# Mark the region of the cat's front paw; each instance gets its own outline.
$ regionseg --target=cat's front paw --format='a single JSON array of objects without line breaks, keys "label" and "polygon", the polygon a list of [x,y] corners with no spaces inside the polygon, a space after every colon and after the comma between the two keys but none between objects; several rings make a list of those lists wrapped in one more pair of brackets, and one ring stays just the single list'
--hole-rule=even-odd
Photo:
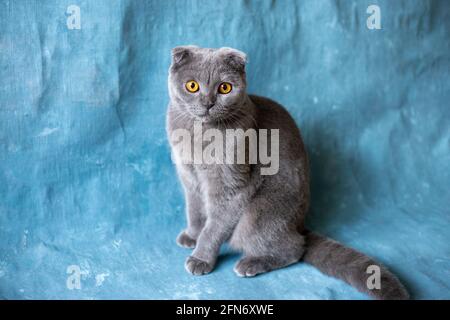
[{"label": "cat's front paw", "polygon": [[178,235],[178,236],[176,240],[177,244],[182,247],[191,249],[195,248],[196,244],[196,240],[191,237],[187,234],[185,230]]},{"label": "cat's front paw", "polygon": [[214,266],[204,261],[199,259],[192,256],[189,256],[186,261],[185,266],[186,270],[190,273],[194,275],[202,275],[207,274],[211,272]]}]

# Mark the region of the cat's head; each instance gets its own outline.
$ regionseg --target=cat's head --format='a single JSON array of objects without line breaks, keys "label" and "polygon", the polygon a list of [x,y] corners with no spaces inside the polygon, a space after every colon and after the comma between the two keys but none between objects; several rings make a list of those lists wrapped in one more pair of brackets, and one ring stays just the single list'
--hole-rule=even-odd
[{"label": "cat's head", "polygon": [[171,99],[187,116],[207,122],[215,122],[231,118],[239,117],[240,112],[244,112],[244,102],[246,98],[246,85],[245,72],[246,56],[243,52],[230,48],[211,49],[192,46],[181,46],[172,49],[172,62],[169,72],[169,93]]}]

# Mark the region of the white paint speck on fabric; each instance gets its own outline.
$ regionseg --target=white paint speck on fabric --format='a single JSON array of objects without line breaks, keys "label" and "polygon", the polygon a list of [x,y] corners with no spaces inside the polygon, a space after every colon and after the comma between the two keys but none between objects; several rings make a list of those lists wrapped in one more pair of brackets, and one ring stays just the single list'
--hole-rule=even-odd
[{"label": "white paint speck on fabric", "polygon": [[44,137],[49,135],[59,130],[59,128],[49,128],[47,127],[43,129],[38,135],[38,137]]}]

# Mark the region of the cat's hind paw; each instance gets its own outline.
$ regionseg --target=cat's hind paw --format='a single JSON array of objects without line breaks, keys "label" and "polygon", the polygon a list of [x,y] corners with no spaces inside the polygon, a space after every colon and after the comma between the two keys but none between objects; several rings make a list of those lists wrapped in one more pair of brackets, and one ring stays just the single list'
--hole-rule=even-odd
[{"label": "cat's hind paw", "polygon": [[210,273],[212,271],[213,267],[212,265],[204,261],[199,259],[192,256],[189,256],[186,261],[185,266],[186,270],[190,273],[194,275],[202,275]]},{"label": "cat's hind paw", "polygon": [[192,249],[195,248],[196,244],[196,240],[192,238],[187,234],[185,230],[178,235],[178,236],[176,240],[177,243],[180,247]]},{"label": "cat's hind paw", "polygon": [[238,276],[243,277],[252,277],[257,275],[258,274],[264,273],[270,270],[265,260],[260,258],[246,257],[248,258],[243,258],[235,265],[234,270],[234,271]]}]

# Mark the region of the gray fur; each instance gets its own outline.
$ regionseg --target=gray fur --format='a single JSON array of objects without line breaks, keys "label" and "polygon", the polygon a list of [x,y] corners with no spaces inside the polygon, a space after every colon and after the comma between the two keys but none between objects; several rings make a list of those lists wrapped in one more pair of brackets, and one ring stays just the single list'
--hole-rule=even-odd
[{"label": "gray fur", "polygon": [[[188,272],[197,275],[207,274],[213,270],[222,244],[227,241],[235,249],[243,253],[243,257],[236,265],[234,270],[238,276],[249,277],[298,262],[303,256],[305,261],[314,265],[327,274],[343,279],[360,290],[377,298],[398,299],[408,298],[408,294],[394,275],[382,267],[382,290],[369,290],[366,286],[366,268],[369,262],[375,264],[371,259],[338,243],[308,231],[304,227],[304,221],[309,205],[309,170],[307,156],[300,132],[292,118],[282,106],[266,98],[248,95],[246,91],[245,65],[246,57],[244,53],[230,48],[210,49],[187,46],[174,48],[172,52],[172,62],[169,72],[169,89],[170,101],[167,116],[167,129],[169,138],[174,129],[183,128],[192,132],[194,120],[202,120],[204,128],[216,128],[222,131],[228,128],[279,129],[279,170],[276,175],[260,175],[261,164],[209,165],[177,164],[177,172],[184,187],[188,225],[177,238],[177,243],[181,246],[194,249],[185,266]],[[223,80],[233,84],[233,91],[226,95],[217,94],[217,87]],[[193,79],[200,83],[200,91],[194,94],[188,92],[185,88],[185,83]],[[170,141],[173,154],[180,152],[174,141]]]}]

